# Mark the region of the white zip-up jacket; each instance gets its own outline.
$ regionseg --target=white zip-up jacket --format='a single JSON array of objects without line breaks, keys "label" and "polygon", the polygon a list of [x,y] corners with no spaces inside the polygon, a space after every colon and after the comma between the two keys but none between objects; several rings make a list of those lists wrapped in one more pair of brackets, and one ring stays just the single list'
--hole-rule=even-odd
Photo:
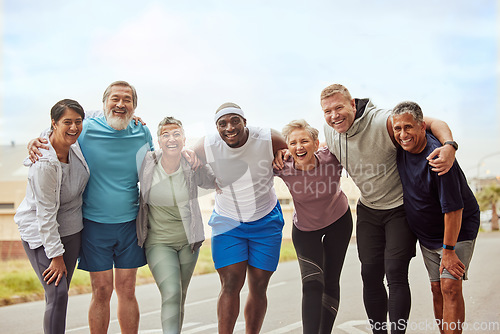
[{"label": "white zip-up jacket", "polygon": [[[60,204],[60,193],[62,177],[62,169],[60,161],[58,160],[56,152],[49,141],[49,150],[39,149],[42,154],[38,162],[33,164],[28,158],[24,161],[24,165],[30,167],[28,174],[28,183],[26,191],[26,196],[18,208],[14,218],[21,236],[21,239],[29,244],[30,249],[35,249],[41,246],[44,247],[46,255],[50,259],[64,254],[64,249],[58,229],[57,215]],[[78,141],[75,144],[71,145],[71,149],[83,164],[87,172],[90,173],[88,166],[83,156]],[[49,132],[45,138],[48,140]],[[83,221],[81,227],[83,229]]]},{"label": "white zip-up jacket", "polygon": [[[181,166],[186,182],[189,194],[189,209],[190,213],[189,226],[185,226],[187,238],[193,252],[200,248],[202,243],[205,239],[201,212],[198,200],[198,187],[206,189],[211,189],[215,188],[215,177],[212,170],[209,165],[201,166],[194,172],[184,157],[181,157]],[[139,209],[136,221],[136,227],[139,246],[143,247],[147,237],[148,233],[149,196],[152,184],[154,169],[161,162],[162,150],[147,152],[145,157],[139,174],[140,192],[140,202]]]}]

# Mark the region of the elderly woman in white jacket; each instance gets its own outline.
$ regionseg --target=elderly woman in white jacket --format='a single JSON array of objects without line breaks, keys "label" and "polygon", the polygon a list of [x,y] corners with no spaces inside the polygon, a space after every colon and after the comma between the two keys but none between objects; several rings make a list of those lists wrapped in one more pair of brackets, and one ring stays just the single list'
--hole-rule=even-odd
[{"label": "elderly woman in white jacket", "polygon": [[198,201],[198,187],[207,188],[215,188],[215,178],[209,166],[202,166],[194,171],[182,154],[185,143],[185,136],[181,121],[171,117],[165,117],[158,126],[158,140],[161,150],[148,152],[145,157],[139,174],[140,186],[140,206],[136,222],[139,245],[145,247],[148,264],[160,291],[162,300],[161,315],[163,333],[176,334],[181,332],[187,289],[197,261],[200,246],[204,240],[202,217]]},{"label": "elderly woman in white jacket", "polygon": [[89,177],[89,169],[82,154],[77,140],[82,130],[82,123],[85,116],[84,111],[80,104],[74,100],[66,99],[58,102],[51,108],[51,130],[48,134],[48,150],[40,149],[42,155],[37,163],[33,164],[27,159],[24,164],[30,166],[26,196],[18,208],[14,219],[17,224],[26,253],[45,291],[46,304],[43,327],[45,333],[65,333],[65,327],[69,285],[75,268],[81,245],[81,232],[83,228],[82,213],[82,195]]}]

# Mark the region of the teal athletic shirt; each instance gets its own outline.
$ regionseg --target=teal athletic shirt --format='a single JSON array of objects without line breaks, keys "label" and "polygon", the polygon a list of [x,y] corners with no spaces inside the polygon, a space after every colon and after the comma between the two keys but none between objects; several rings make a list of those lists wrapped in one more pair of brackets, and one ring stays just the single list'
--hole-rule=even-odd
[{"label": "teal athletic shirt", "polygon": [[137,125],[132,120],[126,129],[118,131],[108,125],[104,116],[84,120],[82,132],[78,139],[82,151],[90,170],[90,177],[85,191],[83,195],[83,217],[99,223],[124,223],[136,219],[138,208],[138,172],[146,152],[154,149],[151,133],[147,127],[141,124]]}]

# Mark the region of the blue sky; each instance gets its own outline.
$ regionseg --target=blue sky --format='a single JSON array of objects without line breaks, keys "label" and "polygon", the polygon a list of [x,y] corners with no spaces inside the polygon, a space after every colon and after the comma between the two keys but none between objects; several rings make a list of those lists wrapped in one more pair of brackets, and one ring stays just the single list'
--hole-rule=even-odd
[{"label": "blue sky", "polygon": [[[0,143],[25,143],[49,124],[49,110],[54,103],[63,98],[75,98],[88,110],[100,109],[102,93],[109,83],[116,80],[126,80],[136,86],[139,95],[137,112],[154,132],[159,121],[165,116],[172,115],[184,121],[188,137],[198,137],[214,129],[212,117],[218,105],[228,101],[236,102],[245,110],[249,124],[273,127],[279,130],[291,119],[303,118],[322,130],[323,123],[318,94],[330,83],[344,83],[355,97],[369,97],[380,107],[390,108],[402,100],[414,100],[422,106],[424,114],[442,119],[448,122],[460,147],[457,157],[469,177],[477,174],[478,159],[500,150],[498,31],[498,5],[496,0],[424,0],[416,2],[393,0],[371,1],[315,1],[237,1],[215,0],[195,1],[109,0],[44,1],[4,0],[1,15],[2,49]],[[484,161],[478,172],[484,177],[486,170],[500,166],[500,154]]]}]

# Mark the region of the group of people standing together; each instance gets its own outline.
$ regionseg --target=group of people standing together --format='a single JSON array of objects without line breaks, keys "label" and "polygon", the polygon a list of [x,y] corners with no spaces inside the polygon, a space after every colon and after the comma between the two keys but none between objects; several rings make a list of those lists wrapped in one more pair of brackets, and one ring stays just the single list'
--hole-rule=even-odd
[{"label": "group of people standing together", "polygon": [[403,102],[391,110],[378,109],[369,99],[353,99],[345,86],[334,84],[322,90],[320,101],[325,120],[326,147],[320,147],[317,130],[303,120],[293,120],[281,131],[248,125],[244,111],[235,103],[225,103],[218,108],[214,117],[217,132],[202,138],[191,151],[185,149],[185,135],[181,120],[165,117],[157,127],[159,150],[155,151],[148,128],[132,119],[137,105],[137,94],[134,87],[122,80],[108,86],[103,96],[104,115],[86,118],[82,107],[74,100],[61,100],[51,110],[52,125],[45,138],[30,141],[29,179],[26,196],[15,216],[25,250],[46,292],[45,333],[64,333],[67,294],[78,257],[78,268],[91,272],[92,298],[89,310],[90,333],[106,333],[109,325],[111,296],[114,289],[118,298],[118,318],[122,333],[138,333],[139,309],[135,295],[137,268],[148,263],[162,297],[161,317],[163,333],[181,333],[186,293],[204,237],[202,218],[198,202],[198,187],[216,189],[214,210],[208,223],[212,229],[212,257],[222,285],[217,306],[218,333],[232,333],[239,314],[240,292],[247,279],[249,291],[244,311],[246,333],[259,333],[267,308],[267,285],[278,264],[284,221],[273,186],[274,175],[282,178],[290,190],[295,206],[292,235],[302,278],[302,313],[303,333],[331,333],[340,303],[340,276],[353,226],[350,207],[339,183],[343,167],[362,192],[357,208],[356,237],[363,281],[363,302],[373,333],[405,333],[410,312],[411,298],[407,271],[418,238],[431,283],[435,316],[442,333],[461,332],[455,324],[464,322],[465,308],[461,289],[473,251],[479,225],[479,208],[454,157],[458,148],[446,123],[423,116],[417,103]]}]

